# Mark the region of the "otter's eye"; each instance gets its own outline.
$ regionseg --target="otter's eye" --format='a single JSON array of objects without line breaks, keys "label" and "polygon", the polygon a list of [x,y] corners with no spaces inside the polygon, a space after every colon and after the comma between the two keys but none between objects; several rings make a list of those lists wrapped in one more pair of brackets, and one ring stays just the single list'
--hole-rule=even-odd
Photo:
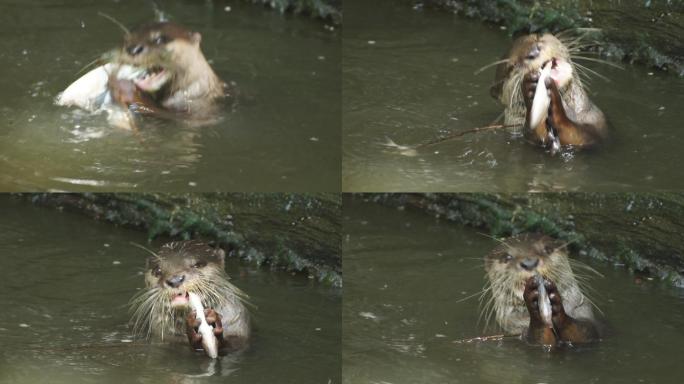
[{"label": "otter's eye", "polygon": [[158,45],[162,45],[167,43],[168,42],[168,38],[166,36],[162,35],[159,36],[153,39],[153,44]]},{"label": "otter's eye", "polygon": [[502,261],[506,263],[510,262],[513,258],[514,257],[510,254],[507,254],[502,257]]},{"label": "otter's eye", "polygon": [[158,266],[152,270],[152,274],[156,277],[159,277],[161,274],[161,268]]},{"label": "otter's eye", "polygon": [[206,261],[197,261],[193,266],[193,268],[201,268],[207,265]]},{"label": "otter's eye", "polygon": [[555,248],[553,246],[547,245],[544,248],[544,249],[546,253],[546,254],[550,254],[554,252]]}]

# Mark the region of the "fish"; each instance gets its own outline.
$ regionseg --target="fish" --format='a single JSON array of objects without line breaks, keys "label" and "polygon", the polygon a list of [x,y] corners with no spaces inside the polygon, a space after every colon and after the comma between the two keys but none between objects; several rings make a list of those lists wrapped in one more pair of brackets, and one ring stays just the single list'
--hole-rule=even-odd
[{"label": "fish", "polygon": [[199,296],[196,293],[188,292],[189,301],[191,306],[196,311],[196,318],[201,321],[198,331],[202,336],[202,344],[207,355],[212,359],[216,359],[218,355],[218,341],[213,332],[213,327],[209,325],[204,314],[204,307]]},{"label": "fish", "polygon": [[545,82],[546,78],[550,76],[552,67],[552,61],[549,61],[542,69],[537,83],[531,109],[530,107],[530,116],[529,125],[531,130],[537,127],[546,116],[550,103],[550,98],[548,94]]},{"label": "fish", "polygon": [[108,83],[110,75],[114,75],[119,79],[134,80],[143,78],[147,72],[145,69],[123,64],[107,63],[93,69],[75,81],[56,97],[55,104],[62,106],[74,106],[92,112],[111,109],[112,103],[111,93],[108,87]]},{"label": "fish", "polygon": [[538,286],[538,303],[540,315],[542,320],[544,324],[550,328],[553,328],[552,317],[552,312],[550,300],[544,284],[544,278],[540,275],[536,275],[536,278]]}]

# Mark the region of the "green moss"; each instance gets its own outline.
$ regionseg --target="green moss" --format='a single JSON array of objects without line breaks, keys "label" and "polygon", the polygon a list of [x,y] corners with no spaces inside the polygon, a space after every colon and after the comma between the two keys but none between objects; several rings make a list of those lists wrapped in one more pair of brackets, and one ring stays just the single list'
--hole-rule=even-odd
[{"label": "green moss", "polygon": [[117,225],[147,230],[148,239],[163,237],[178,239],[202,238],[213,242],[227,250],[228,255],[259,265],[268,265],[275,268],[305,273],[321,281],[338,286],[342,286],[340,244],[340,216],[341,204],[338,196],[334,194],[297,195],[293,194],[60,194],[21,194],[35,204],[73,211]]},{"label": "green moss", "polygon": [[527,232],[537,232],[544,233],[567,242],[572,250],[583,257],[589,257],[624,266],[632,271],[653,276],[679,287],[684,287],[684,240],[681,235],[684,215],[684,194],[603,194],[581,193],[523,194],[500,195],[476,193],[472,194],[388,194],[374,195],[373,200],[379,203],[394,206],[404,206],[442,217],[457,224],[475,227],[487,232],[494,237],[505,237]]},{"label": "green moss", "polygon": [[282,13],[291,12],[298,14],[305,14],[324,19],[329,20],[337,24],[341,23],[342,17],[341,2],[334,0],[248,0],[254,3],[258,3],[263,4],[277,10]]},{"label": "green moss", "polygon": [[533,32],[556,32],[584,28],[591,28],[599,31],[591,36],[595,41],[594,50],[606,58],[634,63],[640,63],[679,75],[684,77],[684,46],[681,38],[677,38],[684,27],[684,1],[649,2],[619,2],[608,0],[551,0],[545,1],[523,0],[423,0],[427,6],[449,10],[466,17],[483,20],[504,27],[510,35]]}]

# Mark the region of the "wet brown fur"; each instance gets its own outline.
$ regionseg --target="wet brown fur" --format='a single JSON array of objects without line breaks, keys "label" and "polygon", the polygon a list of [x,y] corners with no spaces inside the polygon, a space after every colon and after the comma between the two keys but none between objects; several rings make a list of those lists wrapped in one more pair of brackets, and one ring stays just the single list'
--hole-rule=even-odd
[{"label": "wet brown fur", "polygon": [[[568,258],[564,245],[545,235],[533,234],[526,234],[507,239],[485,256],[485,269],[487,274],[488,286],[485,290],[486,303],[483,314],[488,322],[493,315],[498,325],[503,329],[506,334],[519,335],[530,344],[556,346],[568,343],[577,344],[594,342],[600,339],[590,300],[584,295],[580,287],[583,276],[573,271],[571,264],[580,269],[594,271]],[[541,275],[551,303],[553,328],[545,325],[540,316],[538,302],[539,294],[535,276]]]},{"label": "wet brown fur", "polygon": [[[116,55],[116,62],[145,68],[162,67],[171,73],[171,78],[162,88],[153,93],[137,88],[133,82],[125,80],[110,81],[109,86],[116,101],[122,105],[133,108],[136,112],[158,114],[169,113],[199,116],[206,114],[213,113],[216,100],[224,96],[226,86],[216,75],[200,50],[201,35],[197,32],[193,32],[177,24],[169,22],[159,22],[145,25],[126,35],[122,47]],[[134,54],[136,46],[140,49],[139,53]]]},{"label": "wet brown fur", "polygon": [[[577,66],[571,59],[575,46],[567,46],[558,38],[550,34],[530,34],[516,39],[497,67],[494,85],[490,88],[490,93],[505,106],[504,124],[522,126],[524,136],[532,143],[546,147],[550,146],[548,139],[548,131],[552,129],[562,145],[570,145],[581,148],[594,146],[604,141],[608,136],[606,119],[600,109],[591,102],[582,83]],[[561,58],[570,64],[573,68],[571,81],[559,88],[550,78],[546,83],[551,101],[547,116],[537,127],[529,127],[530,110],[540,70],[544,64],[555,58]]]},{"label": "wet brown fur", "polygon": [[[223,352],[244,348],[248,340],[250,332],[249,315],[243,303],[247,296],[229,282],[229,278],[224,271],[224,251],[215,249],[200,241],[184,241],[165,244],[159,252],[148,258],[144,275],[146,287],[131,300],[132,324],[135,332],[142,336],[158,335],[162,340],[170,339],[175,341],[188,340],[193,348],[201,350],[201,335],[197,335],[198,324],[194,313],[189,306],[175,307],[171,304],[173,296],[194,292],[199,295],[205,307],[205,314],[210,325],[214,326],[214,332],[219,339],[219,346]],[[173,280],[182,282],[174,285]]]}]

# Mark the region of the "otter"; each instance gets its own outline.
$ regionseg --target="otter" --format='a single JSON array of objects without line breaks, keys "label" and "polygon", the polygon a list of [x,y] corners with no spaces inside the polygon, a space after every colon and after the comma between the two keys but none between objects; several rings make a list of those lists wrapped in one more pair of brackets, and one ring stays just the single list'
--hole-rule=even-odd
[{"label": "otter", "polygon": [[[557,151],[562,146],[581,148],[595,147],[607,139],[608,131],[606,119],[603,113],[588,97],[579,75],[577,65],[572,62],[571,58],[578,48],[573,41],[566,46],[557,36],[547,33],[521,36],[514,41],[511,48],[498,63],[494,84],[490,90],[491,95],[505,106],[504,121],[505,126],[523,126],[523,136],[533,144]],[[548,95],[540,95],[540,99],[547,97],[548,107],[545,111],[540,111],[540,121],[531,121],[532,111],[541,105],[534,105],[537,99],[535,93],[545,91]],[[548,76],[543,76],[543,69],[548,66]],[[541,78],[544,87],[537,85]]]},{"label": "otter", "polygon": [[246,348],[250,334],[250,325],[249,314],[244,304],[247,296],[230,282],[224,270],[225,252],[196,240],[166,243],[159,251],[147,259],[145,274],[145,288],[135,295],[131,301],[132,318],[131,323],[136,334],[147,337],[154,335],[164,341],[169,340],[175,342],[186,340],[194,350],[202,350],[202,336],[198,331],[200,321],[191,307],[188,293],[194,293],[199,296],[205,308],[204,315],[208,324],[213,327],[213,334],[217,337],[220,354]]},{"label": "otter", "polygon": [[[565,245],[547,236],[539,234],[525,234],[507,239],[485,256],[485,268],[489,286],[485,289],[491,296],[483,313],[488,319],[494,314],[497,323],[507,335],[518,335],[529,344],[556,347],[566,345],[586,344],[598,341],[600,337],[598,323],[593,313],[591,301],[583,294],[571,264],[595,272],[589,267],[568,258]],[[550,305],[549,318],[545,319],[544,311],[545,303],[541,300],[547,300],[546,306]]]},{"label": "otter", "polygon": [[193,114],[207,111],[215,100],[224,96],[226,86],[216,75],[204,56],[200,48],[201,36],[200,32],[194,32],[172,22],[155,22],[143,26],[126,35],[122,47],[115,56],[115,63],[145,69],[144,75],[133,80],[121,80],[111,75],[108,86],[118,94],[116,101],[126,106],[139,110],[155,112],[162,108],[168,111]]},{"label": "otter", "polygon": [[218,100],[228,95],[228,87],[214,72],[200,49],[201,35],[172,22],[154,22],[127,33],[121,47],[104,55],[106,63],[92,70],[69,86],[55,99],[58,105],[79,107],[93,112],[108,111],[111,124],[134,129],[133,115],[150,115],[163,118],[181,117],[195,123],[214,120]]}]

